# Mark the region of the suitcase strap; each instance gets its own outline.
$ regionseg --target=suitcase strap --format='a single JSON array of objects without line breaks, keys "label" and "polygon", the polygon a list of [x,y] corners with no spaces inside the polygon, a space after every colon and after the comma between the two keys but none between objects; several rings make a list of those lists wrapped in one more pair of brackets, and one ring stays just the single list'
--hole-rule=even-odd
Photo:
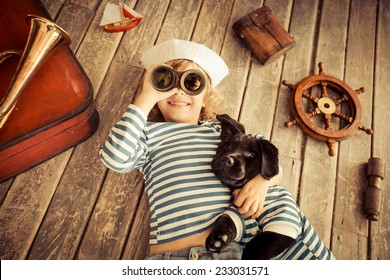
[{"label": "suitcase strap", "polygon": [[271,15],[271,11],[268,6],[264,6],[260,8],[256,10],[255,10],[249,14],[249,16],[255,25],[259,27],[269,24],[271,21],[268,16],[270,13]]}]

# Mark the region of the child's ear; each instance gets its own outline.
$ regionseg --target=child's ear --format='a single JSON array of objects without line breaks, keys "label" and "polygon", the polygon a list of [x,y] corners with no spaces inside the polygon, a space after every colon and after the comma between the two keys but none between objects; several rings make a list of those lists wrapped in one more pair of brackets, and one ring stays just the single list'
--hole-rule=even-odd
[{"label": "child's ear", "polygon": [[222,130],[221,135],[222,139],[226,138],[224,137],[229,137],[239,133],[245,134],[245,129],[243,125],[233,119],[228,115],[227,114],[223,114],[221,115],[217,115],[216,117],[221,123]]},{"label": "child's ear", "polygon": [[279,173],[278,151],[278,149],[269,141],[261,139],[257,139],[261,163],[260,166],[260,172],[265,179],[268,180],[275,176]]}]

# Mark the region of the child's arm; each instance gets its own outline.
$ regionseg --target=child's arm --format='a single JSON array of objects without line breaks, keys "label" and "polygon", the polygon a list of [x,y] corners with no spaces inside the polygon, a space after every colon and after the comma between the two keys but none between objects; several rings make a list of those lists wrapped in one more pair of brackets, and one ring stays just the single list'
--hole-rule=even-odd
[{"label": "child's arm", "polygon": [[122,173],[130,171],[142,167],[145,161],[148,148],[143,130],[146,124],[147,116],[156,103],[160,100],[174,94],[176,89],[163,93],[156,91],[149,83],[149,76],[154,67],[153,65],[146,73],[142,91],[133,104],[129,106],[119,122],[115,124],[110,133],[107,140],[101,148],[99,153],[104,164],[109,168]]},{"label": "child's arm", "polygon": [[139,168],[142,166],[145,160],[148,149],[145,137],[143,130],[146,123],[146,117],[140,109],[133,105],[129,105],[129,106],[119,122],[117,122],[110,132],[107,139],[104,143],[99,152],[102,162],[109,168],[118,172],[123,173]]},{"label": "child's arm", "polygon": [[279,173],[275,176],[269,180],[264,179],[260,174],[258,175],[250,181],[241,189],[234,191],[234,204],[241,215],[245,218],[250,217],[254,219],[259,217],[262,211],[266,195],[269,187],[277,185],[281,182],[282,176],[282,170],[279,165]]}]

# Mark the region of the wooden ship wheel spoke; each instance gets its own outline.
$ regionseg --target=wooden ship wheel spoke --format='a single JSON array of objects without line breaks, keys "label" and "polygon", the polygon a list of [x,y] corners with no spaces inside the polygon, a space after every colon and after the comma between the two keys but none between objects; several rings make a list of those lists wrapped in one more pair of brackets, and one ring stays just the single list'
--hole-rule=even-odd
[{"label": "wooden ship wheel spoke", "polygon": [[305,133],[316,139],[327,143],[330,156],[335,156],[335,151],[334,144],[349,137],[358,130],[363,130],[368,134],[372,134],[373,130],[364,126],[361,122],[362,110],[357,95],[364,92],[364,87],[354,91],[346,84],[342,81],[334,77],[325,74],[322,63],[319,63],[319,74],[307,77],[298,83],[296,86],[285,81],[282,84],[289,87],[293,93],[291,98],[290,109],[294,118],[284,124],[288,127],[298,124]]}]

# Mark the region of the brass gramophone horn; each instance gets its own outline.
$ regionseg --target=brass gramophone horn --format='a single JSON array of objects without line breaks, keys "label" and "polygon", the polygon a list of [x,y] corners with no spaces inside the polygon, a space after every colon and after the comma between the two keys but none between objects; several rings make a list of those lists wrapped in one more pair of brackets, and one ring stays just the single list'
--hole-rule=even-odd
[{"label": "brass gramophone horn", "polygon": [[[0,130],[12,111],[21,93],[41,64],[47,57],[49,53],[57,47],[63,44],[70,44],[71,40],[68,34],[60,27],[51,21],[41,17],[33,15],[28,15],[26,19],[30,24],[30,30],[26,45],[15,73],[10,85],[3,99],[0,104]],[[21,54],[17,51],[13,50],[8,50],[0,53],[0,64],[9,57],[16,54]]]}]

